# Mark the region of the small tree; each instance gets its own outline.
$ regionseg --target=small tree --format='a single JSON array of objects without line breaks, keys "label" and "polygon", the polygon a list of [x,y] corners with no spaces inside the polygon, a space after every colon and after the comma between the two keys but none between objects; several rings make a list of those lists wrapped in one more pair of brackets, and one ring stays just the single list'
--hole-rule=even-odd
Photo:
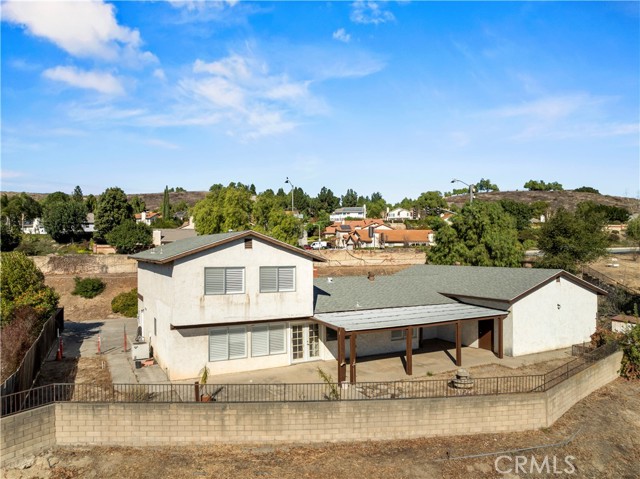
[{"label": "small tree", "polygon": [[[635,324],[635,326],[626,331],[620,341],[623,353],[620,372],[621,376],[627,379],[640,379],[640,324]],[[637,307],[636,309],[636,319],[637,317]]]},{"label": "small tree", "polygon": [[74,277],[75,284],[75,288],[72,294],[74,295],[78,295],[84,298],[89,299],[93,298],[97,296],[104,291],[106,287],[105,283],[101,279],[97,278],[86,278]]},{"label": "small tree", "polygon": [[[627,238],[631,240],[635,243],[638,248],[640,248],[640,216],[634,219],[629,221],[627,225],[627,228],[625,233]],[[634,256],[634,260],[637,260],[638,255],[637,252]]]},{"label": "small tree", "polygon": [[115,247],[118,253],[131,254],[145,249],[152,245],[152,233],[151,228],[143,223],[136,223],[130,220],[116,227],[108,234],[106,238],[109,244]]},{"label": "small tree", "polygon": [[83,202],[70,199],[68,197],[64,200],[60,200],[51,202],[47,202],[44,208],[43,223],[48,234],[57,242],[64,243],[80,239],[84,235],[83,225],[86,221],[87,210]]},{"label": "small tree", "polygon": [[130,291],[121,293],[114,297],[111,303],[112,312],[121,314],[127,317],[136,317],[138,313],[138,300],[137,289],[135,288]]}]

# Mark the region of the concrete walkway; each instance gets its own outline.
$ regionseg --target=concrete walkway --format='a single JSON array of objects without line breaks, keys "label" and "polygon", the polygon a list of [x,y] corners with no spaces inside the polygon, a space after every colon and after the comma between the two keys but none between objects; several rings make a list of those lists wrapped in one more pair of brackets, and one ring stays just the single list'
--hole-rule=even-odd
[{"label": "concrete walkway", "polygon": [[[101,338],[101,357],[107,360],[113,383],[118,384],[169,384],[166,374],[157,364],[136,369],[131,353],[132,341],[135,337],[137,326],[137,318],[115,318],[92,322],[66,322],[64,331],[65,353],[76,356],[98,355],[98,336]],[[455,344],[444,341],[432,340],[427,342],[427,346],[413,352],[413,376],[405,375],[403,354],[357,358],[357,382],[377,382],[427,378],[433,375],[456,370],[455,359]],[[211,367],[210,383],[225,384],[252,384],[317,383],[322,382],[317,368],[337,379],[337,360],[300,363],[284,367],[230,374],[215,374],[215,362]],[[462,362],[464,368],[493,364],[515,369],[528,365],[555,359],[571,359],[571,348],[517,357],[505,357],[500,359],[490,351],[474,348],[462,347]],[[191,385],[198,377],[175,382]],[[124,350],[124,337],[125,327],[127,335],[127,351]],[[349,368],[347,364],[347,382]]]},{"label": "concrete walkway", "polygon": [[[357,358],[357,382],[378,382],[414,379],[427,379],[432,375],[451,371],[452,375],[458,368],[455,364],[455,344],[439,340],[430,340],[425,348],[413,351],[413,376],[407,376],[405,372],[404,355],[400,354]],[[284,367],[248,372],[215,375],[215,362],[212,366],[209,382],[221,384],[250,384],[316,383],[322,382],[318,370],[320,368],[337,380],[337,360],[300,363]],[[571,348],[564,349],[516,357],[505,357],[501,360],[492,352],[482,349],[462,347],[462,363],[464,368],[493,364],[515,369],[528,365],[556,359],[571,359]],[[347,381],[349,381],[349,367],[347,363]],[[194,382],[195,378],[182,382]]]},{"label": "concrete walkway", "polygon": [[[132,342],[135,338],[137,327],[137,318],[113,318],[100,321],[86,322],[65,322],[65,328],[63,335],[65,356],[91,356],[100,357],[106,360],[114,384],[161,384],[169,382],[165,373],[157,364],[137,369],[131,356]],[[125,353],[125,330],[127,339],[127,348]],[[98,338],[100,338],[100,355],[98,351]],[[56,352],[55,348],[52,352],[54,360]]]}]

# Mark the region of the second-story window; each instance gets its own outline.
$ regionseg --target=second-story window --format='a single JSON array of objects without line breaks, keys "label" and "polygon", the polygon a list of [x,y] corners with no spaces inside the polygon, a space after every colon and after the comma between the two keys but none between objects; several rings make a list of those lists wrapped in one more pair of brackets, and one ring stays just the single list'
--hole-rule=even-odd
[{"label": "second-story window", "polygon": [[234,294],[244,293],[245,271],[244,267],[226,267],[222,268],[205,268],[205,295],[211,295]]},{"label": "second-story window", "polygon": [[281,267],[273,267],[260,267],[260,293],[279,292],[288,292],[295,291],[295,267],[291,266]]}]

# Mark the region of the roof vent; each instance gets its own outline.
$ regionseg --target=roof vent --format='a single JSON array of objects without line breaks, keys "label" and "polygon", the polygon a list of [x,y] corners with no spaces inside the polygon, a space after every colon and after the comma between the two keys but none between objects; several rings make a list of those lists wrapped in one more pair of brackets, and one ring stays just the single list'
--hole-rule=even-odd
[{"label": "roof vent", "polygon": [[367,279],[370,281],[374,281],[375,279],[375,274],[372,272],[368,272],[367,275]]},{"label": "roof vent", "polygon": [[333,282],[333,278],[332,277],[328,277],[327,280],[328,283],[332,283]]}]

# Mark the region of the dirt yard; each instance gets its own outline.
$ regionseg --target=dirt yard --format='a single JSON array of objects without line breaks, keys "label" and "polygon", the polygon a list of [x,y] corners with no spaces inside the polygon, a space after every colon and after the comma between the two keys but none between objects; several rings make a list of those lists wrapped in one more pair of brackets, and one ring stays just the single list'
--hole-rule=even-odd
[{"label": "dirt yard", "polygon": [[[493,434],[398,441],[363,442],[343,444],[273,446],[269,445],[243,446],[220,445],[216,446],[137,448],[115,447],[75,448],[59,448],[36,457],[29,468],[2,471],[5,478],[37,477],[50,478],[155,478],[159,477],[186,478],[200,477],[246,479],[251,478],[272,478],[285,479],[318,478],[325,479],[357,476],[369,478],[441,478],[549,477],[612,478],[637,478],[640,461],[640,382],[629,382],[619,379],[580,402],[550,428],[525,433]],[[501,471],[515,468],[514,456],[524,456],[527,460],[526,473],[502,475],[496,469],[496,460]],[[530,473],[532,455],[540,465],[547,456],[549,467]],[[508,452],[526,448],[536,448],[515,452]]]},{"label": "dirt yard", "polygon": [[[590,265],[594,269],[600,273],[609,277],[633,290],[640,292],[640,256],[634,262],[634,255],[629,254],[617,255],[608,256]],[[619,266],[612,266],[617,264]]]},{"label": "dirt yard", "polygon": [[79,321],[98,320],[113,317],[120,317],[111,311],[111,302],[114,297],[123,292],[128,292],[133,288],[137,287],[137,274],[129,275],[108,274],[104,275],[91,275],[91,277],[100,277],[106,284],[106,289],[96,297],[91,299],[86,299],[80,296],[75,296],[71,294],[75,287],[74,277],[65,275],[49,275],[45,276],[45,283],[49,286],[53,287],[60,295],[60,306],[64,307],[65,311],[65,320]]}]

